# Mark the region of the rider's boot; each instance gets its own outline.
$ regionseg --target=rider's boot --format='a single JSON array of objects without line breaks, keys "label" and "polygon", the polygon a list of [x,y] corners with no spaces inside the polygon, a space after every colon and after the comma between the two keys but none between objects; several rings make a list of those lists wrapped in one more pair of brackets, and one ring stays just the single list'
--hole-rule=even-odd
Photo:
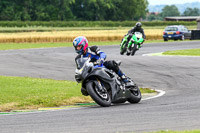
[{"label": "rider's boot", "polygon": [[119,70],[117,74],[118,74],[118,75],[122,80],[124,83],[130,82],[129,81],[127,77],[126,77],[124,73],[123,74],[121,70]]},{"label": "rider's boot", "polygon": [[129,82],[128,78],[124,75],[122,75],[121,78],[124,83],[128,83]]}]

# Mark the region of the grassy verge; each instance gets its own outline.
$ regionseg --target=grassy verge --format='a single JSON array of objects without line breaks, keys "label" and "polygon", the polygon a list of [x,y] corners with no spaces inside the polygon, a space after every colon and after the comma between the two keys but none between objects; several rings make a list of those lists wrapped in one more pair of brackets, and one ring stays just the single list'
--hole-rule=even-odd
[{"label": "grassy verge", "polygon": [[[37,48],[43,48],[58,47],[72,47],[72,42],[68,42],[64,43],[8,43],[0,44],[0,50],[5,50],[18,49],[22,49]],[[89,44],[90,46],[95,45],[114,45],[118,44],[118,46],[120,42],[90,42]]]},{"label": "grassy verge", "polygon": [[[127,31],[131,29],[134,25],[131,27],[45,27],[39,26],[33,27],[35,26],[29,27],[0,27],[0,33],[10,33],[27,32],[38,32],[55,31],[64,31],[81,30],[127,30]],[[167,26],[143,26],[144,29],[160,29],[165,30],[163,29]],[[187,26],[188,29],[196,29],[196,25],[192,26]]]},{"label": "grassy verge", "polygon": [[[64,43],[64,42],[62,43],[0,43],[0,50],[6,50],[19,49],[23,49],[38,48],[43,48],[58,47],[72,47],[72,42],[68,42]],[[95,45],[99,45],[97,46],[104,45],[119,45],[120,43],[120,41],[115,41],[113,42],[89,42],[89,43],[90,46]],[[163,40],[156,40],[154,41],[145,41],[145,43],[152,43],[159,42],[163,42]]]},{"label": "grassy verge", "polygon": [[[81,96],[80,89],[80,85],[78,85],[74,82],[70,81],[59,81],[48,79],[41,79],[25,77],[10,77],[0,76],[0,111],[9,111],[15,109],[32,109],[40,107],[56,106],[68,104],[72,104],[75,102],[87,101],[90,99],[85,99],[85,98]],[[79,98],[76,97],[81,97]]]},{"label": "grassy verge", "polygon": [[192,49],[182,50],[168,51],[164,52],[163,55],[177,55],[190,56],[200,56],[200,48],[196,49]]},{"label": "grassy verge", "polygon": [[[44,79],[37,78],[23,77],[14,77],[0,76],[0,112],[7,111],[23,109],[35,109],[41,107],[54,107],[64,105],[72,105],[76,103],[79,103],[92,102],[91,98],[83,96],[80,91],[81,85],[73,81],[64,81],[60,80]],[[142,94],[143,93],[151,93],[155,91],[153,91],[143,88],[145,89],[141,89]]]},{"label": "grassy verge", "polygon": [[[78,30],[78,31],[85,30],[83,31],[88,30],[120,30],[122,29],[129,30],[133,27],[43,27],[40,26],[36,27],[0,27],[0,33],[13,33],[28,32],[46,32],[51,31],[49,32],[54,31],[69,31]],[[162,29],[165,27],[160,26],[162,27],[154,28],[157,29]],[[150,29],[149,27],[146,28]]]},{"label": "grassy verge", "polygon": [[147,132],[150,133],[200,133],[200,130],[192,130],[190,131],[163,131],[151,132]]},{"label": "grassy verge", "polygon": [[[66,42],[58,43],[54,43],[48,42],[50,43],[0,43],[0,50],[7,50],[22,49],[39,48],[44,48],[61,47],[72,47],[72,42]],[[120,45],[121,42],[119,41],[112,41],[106,42],[108,41],[104,41],[100,42],[89,42],[89,46],[95,45],[99,46],[112,45]],[[144,44],[144,45],[150,43],[158,43],[163,42],[165,41],[161,40],[146,40]],[[173,42],[173,40],[168,41],[171,42]],[[165,42],[165,43],[169,43],[167,42]]]}]

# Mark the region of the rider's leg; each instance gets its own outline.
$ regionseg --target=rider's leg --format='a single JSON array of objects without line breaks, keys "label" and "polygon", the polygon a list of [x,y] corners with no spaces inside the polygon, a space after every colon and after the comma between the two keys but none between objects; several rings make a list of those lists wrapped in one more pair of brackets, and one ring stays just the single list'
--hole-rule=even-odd
[{"label": "rider's leg", "polygon": [[123,72],[119,69],[117,73],[118,75],[123,81],[125,83],[129,82],[129,81]]},{"label": "rider's leg", "polygon": [[123,72],[121,71],[117,62],[113,60],[107,60],[109,61],[105,61],[104,64],[105,67],[114,71],[125,83],[128,82],[129,82],[127,78]]}]

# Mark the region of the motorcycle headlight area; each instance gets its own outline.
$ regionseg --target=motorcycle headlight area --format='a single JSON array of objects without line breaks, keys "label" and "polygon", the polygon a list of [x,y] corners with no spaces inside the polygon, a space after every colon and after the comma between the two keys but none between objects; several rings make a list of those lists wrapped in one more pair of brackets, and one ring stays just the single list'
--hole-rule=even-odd
[{"label": "motorcycle headlight area", "polygon": [[77,82],[81,82],[82,78],[81,79],[81,74],[83,69],[76,69],[75,72],[75,78]]},{"label": "motorcycle headlight area", "polygon": [[82,80],[79,75],[75,75],[75,78],[78,83],[80,83]]},{"label": "motorcycle headlight area", "polygon": [[131,40],[133,43],[135,41],[132,37]]}]

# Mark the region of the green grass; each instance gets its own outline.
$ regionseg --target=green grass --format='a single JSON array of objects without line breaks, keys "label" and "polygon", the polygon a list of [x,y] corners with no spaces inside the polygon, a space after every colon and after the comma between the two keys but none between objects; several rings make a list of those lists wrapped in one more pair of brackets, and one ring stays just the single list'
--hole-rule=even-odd
[{"label": "green grass", "polygon": [[[35,109],[41,107],[55,107],[63,105],[72,105],[76,103],[87,102],[92,102],[91,98],[83,96],[80,91],[81,85],[73,81],[66,81],[60,80],[44,79],[36,78],[24,77],[20,77],[0,76],[0,112],[5,111],[17,110],[22,109]],[[150,91],[147,89],[141,89],[142,93],[150,93],[155,91]]]},{"label": "green grass", "polygon": [[0,33],[11,33],[26,32],[41,32],[56,31],[65,31],[80,30],[114,30],[125,29],[129,30],[133,27],[42,27],[38,26],[40,27],[0,27]]},{"label": "green grass", "polygon": [[[38,32],[55,31],[63,31],[80,30],[113,30],[126,29],[127,31],[131,29],[133,27],[49,27],[35,26],[37,27],[31,26],[33,27],[0,27],[0,33],[7,33],[24,32],[34,32],[32,31]],[[144,30],[147,29],[161,29],[165,30],[163,29],[167,26],[143,26]],[[187,26],[188,29],[193,30],[191,29],[196,29],[196,26]]]},{"label": "green grass", "polygon": [[163,55],[176,55],[189,56],[200,56],[200,48],[196,49],[190,49],[182,50],[168,51],[164,52]]},{"label": "green grass", "polygon": [[[72,47],[72,42],[64,42],[66,43],[62,42],[64,43],[0,43],[0,50],[7,50],[22,49],[38,48],[43,48],[58,47]],[[101,45],[120,45],[121,42],[120,41],[116,41],[114,42],[89,42],[89,46],[96,45],[100,46]],[[145,41],[145,43],[152,43],[159,42],[163,42],[163,40],[156,40],[154,41]]]},{"label": "green grass", "polygon": [[80,88],[80,84],[77,85],[77,83],[72,81],[62,81],[47,79],[41,79],[25,77],[12,77],[0,76],[0,111],[9,111],[15,109],[25,109],[30,108],[45,107],[49,107],[62,105],[67,104],[71,104],[71,99],[74,97],[81,97]]},{"label": "green grass", "polygon": [[151,132],[147,132],[150,133],[200,133],[200,130],[192,130],[190,131],[163,131]]},{"label": "green grass", "polygon": [[8,50],[19,49],[23,49],[38,48],[42,48],[57,47],[67,47],[72,46],[72,43],[0,43],[0,50]]},{"label": "green grass", "polygon": [[[23,49],[38,48],[43,48],[58,47],[72,47],[72,42],[67,42],[65,43],[0,43],[0,50],[6,50],[19,49]],[[90,42],[89,44],[90,46],[95,45],[117,45],[115,44],[119,45],[121,43],[119,42]]]},{"label": "green grass", "polygon": [[141,93],[144,93],[142,94],[147,93],[155,93],[155,90],[147,88],[140,88]]},{"label": "green grass", "polygon": [[[7,50],[22,49],[39,48],[44,48],[61,47],[72,47],[72,42],[65,42],[59,43],[55,43],[49,42],[51,43],[0,43],[0,50]],[[114,41],[112,42],[89,42],[89,46],[98,45],[96,46],[111,45],[120,45],[121,42],[119,41]],[[144,42],[144,45],[150,43],[156,43],[165,42],[162,40],[148,40]],[[173,40],[168,41],[171,42],[173,42]],[[167,43],[166,41],[165,43]]]}]

